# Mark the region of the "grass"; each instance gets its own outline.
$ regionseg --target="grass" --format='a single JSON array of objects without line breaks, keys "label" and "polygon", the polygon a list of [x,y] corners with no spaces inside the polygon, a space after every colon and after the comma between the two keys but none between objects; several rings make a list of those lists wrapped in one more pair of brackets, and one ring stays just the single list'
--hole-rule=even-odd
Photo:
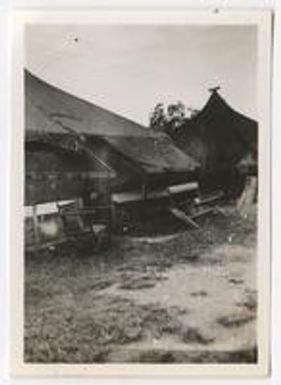
[{"label": "grass", "polygon": [[33,334],[26,337],[25,350],[25,361],[30,362],[101,362],[116,345],[123,345],[149,338],[159,338],[166,333],[174,333],[181,328],[178,316],[181,310],[174,308],[165,310],[156,304],[149,306],[137,306],[131,301],[114,296],[93,297],[92,308],[82,313],[79,307],[75,311],[69,312],[67,317],[61,314],[49,313],[46,318],[42,314],[35,334],[35,325],[33,325]]},{"label": "grass", "polygon": [[221,317],[217,319],[217,322],[223,326],[227,328],[234,328],[242,325],[251,321],[255,318],[255,314],[250,312],[244,312],[237,313]]},{"label": "grass", "polygon": [[[37,255],[26,255],[25,274],[25,362],[47,362],[76,363],[107,362],[113,353],[121,348],[135,344],[152,344],[152,340],[159,340],[171,336],[177,341],[186,345],[195,344],[204,346],[213,344],[213,337],[195,327],[186,327],[182,320],[188,316],[188,310],[175,306],[163,306],[152,298],[149,304],[138,303],[131,295],[150,291],[167,280],[166,274],[175,266],[214,267],[221,262],[214,258],[202,258],[203,253],[208,251],[211,245],[218,245],[226,243],[231,235],[232,244],[243,245],[255,242],[255,222],[251,218],[246,221],[236,215],[228,213],[224,216],[220,214],[201,219],[202,230],[192,230],[179,233],[178,237],[165,243],[137,243],[116,239],[109,250],[103,250],[97,255],[93,255],[90,249],[80,252],[76,249],[45,251]],[[227,357],[218,355],[190,353],[189,359],[172,351],[162,353],[147,349],[146,352],[139,352],[126,358],[131,361],[135,359],[141,362],[180,362],[186,360],[193,362],[214,362],[216,356],[221,363],[228,359],[249,361],[256,355],[251,351]],[[254,314],[256,310],[256,302],[255,293],[249,291],[238,305]],[[251,320],[225,319],[219,317],[218,321],[226,328],[236,327]],[[210,297],[205,290],[191,292],[190,297],[199,300]],[[127,293],[124,297],[115,293]]]}]

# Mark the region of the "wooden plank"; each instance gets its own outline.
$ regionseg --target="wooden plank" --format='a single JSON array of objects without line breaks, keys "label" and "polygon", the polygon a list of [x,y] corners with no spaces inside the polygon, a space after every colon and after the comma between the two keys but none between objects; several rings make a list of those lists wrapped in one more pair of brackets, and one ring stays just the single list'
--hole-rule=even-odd
[{"label": "wooden plank", "polygon": [[195,204],[199,206],[199,205],[203,205],[207,204],[214,203],[223,197],[224,193],[221,191],[218,192],[213,194],[212,194],[204,198],[196,198],[195,200]]},{"label": "wooden plank", "polygon": [[170,212],[178,219],[185,223],[185,224],[190,225],[197,229],[200,229],[200,226],[192,219],[188,216],[187,217],[186,213],[181,210],[177,208],[170,208]]},{"label": "wooden plank", "polygon": [[169,193],[172,194],[186,193],[191,191],[198,190],[199,186],[198,182],[191,182],[187,183],[170,186],[168,188]]},{"label": "wooden plank", "polygon": [[193,218],[197,218],[208,214],[215,211],[215,208],[212,207],[210,208],[205,209],[201,210],[197,210],[199,211],[195,213],[190,217]]}]

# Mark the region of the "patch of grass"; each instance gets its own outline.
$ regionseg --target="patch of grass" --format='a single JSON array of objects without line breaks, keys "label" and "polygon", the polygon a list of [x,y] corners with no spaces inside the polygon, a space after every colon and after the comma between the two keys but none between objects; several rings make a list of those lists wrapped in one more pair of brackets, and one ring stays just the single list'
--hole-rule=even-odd
[{"label": "patch of grass", "polygon": [[239,285],[244,283],[244,280],[242,279],[234,278],[230,278],[229,277],[228,282],[235,285]]},{"label": "patch of grass", "polygon": [[207,364],[230,363],[228,364],[243,363],[257,363],[257,348],[249,348],[251,349],[239,350],[234,352],[224,351],[212,351],[208,350],[190,351],[180,351],[154,350],[152,349],[143,353],[139,354],[135,354],[129,362],[146,363],[163,363],[161,364],[170,363],[184,363]]},{"label": "patch of grass", "polygon": [[45,318],[41,313],[41,318],[32,318],[31,312],[28,318],[29,322],[25,326],[25,361],[30,362],[101,362],[115,345],[119,346],[138,341],[155,338],[160,338],[166,333],[175,334],[181,329],[179,318],[183,311],[173,307],[166,310],[157,304],[145,305],[138,305],[120,296],[105,296],[92,297],[92,308],[88,308],[88,311],[81,311],[81,305],[77,303],[73,309],[67,313],[48,313]]},{"label": "patch of grass", "polygon": [[240,314],[238,313],[231,314],[229,315],[223,316],[217,319],[217,322],[221,325],[227,328],[233,328],[241,326],[255,319],[256,318],[254,314],[241,312]]},{"label": "patch of grass", "polygon": [[137,290],[153,288],[158,282],[166,279],[166,277],[162,275],[156,274],[148,274],[138,275],[134,274],[130,275],[126,274],[127,275],[123,275],[124,282],[123,282],[119,285],[119,289],[128,290]]},{"label": "patch of grass", "polygon": [[191,296],[194,297],[207,297],[208,295],[208,294],[205,290],[201,290],[199,291],[198,291],[190,293]]},{"label": "patch of grass", "polygon": [[251,312],[257,313],[257,294],[256,290],[246,289],[244,293],[243,299],[241,301],[237,302],[237,305],[240,306],[244,307]]},{"label": "patch of grass", "polygon": [[133,362],[146,363],[161,363],[165,364],[173,363],[177,362],[177,358],[175,353],[171,351],[160,351],[153,350],[143,353],[139,354],[137,359],[133,360]]},{"label": "patch of grass", "polygon": [[99,280],[90,285],[90,289],[93,290],[100,291],[98,290],[103,290],[113,285],[114,283],[114,281],[107,279],[109,280],[104,279],[100,279],[102,280]]},{"label": "patch of grass", "polygon": [[198,328],[193,327],[189,327],[187,328],[181,332],[181,340],[186,343],[192,343],[205,344],[203,345],[212,343],[215,339],[215,338],[211,336],[206,334],[198,329]]}]

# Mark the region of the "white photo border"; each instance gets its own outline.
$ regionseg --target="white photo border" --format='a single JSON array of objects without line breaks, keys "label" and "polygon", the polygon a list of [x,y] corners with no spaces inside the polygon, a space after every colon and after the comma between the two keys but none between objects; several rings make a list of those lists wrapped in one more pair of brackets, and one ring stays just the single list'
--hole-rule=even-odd
[{"label": "white photo border", "polygon": [[[217,12],[206,10],[184,10],[180,11],[170,10],[137,10],[125,11],[121,10],[111,11],[92,10],[80,11],[16,11],[12,17],[11,109],[11,149],[10,170],[12,170],[10,185],[10,235],[13,228],[13,237],[10,241],[10,291],[11,303],[10,324],[11,328],[10,343],[10,368],[12,374],[32,376],[44,375],[61,376],[143,376],[172,377],[185,376],[208,377],[212,376],[235,377],[248,377],[265,376],[269,374],[270,364],[270,272],[271,261],[270,254],[270,243],[271,167],[270,155],[271,139],[270,105],[271,95],[271,61],[272,15],[271,10],[232,10],[224,9]],[[24,363],[23,354],[24,332],[23,328],[24,300],[23,292],[24,280],[23,223],[24,155],[23,151],[24,129],[24,104],[23,81],[24,45],[23,37],[25,24],[124,24],[152,24],[156,23],[164,25],[172,24],[193,25],[256,25],[258,30],[258,109],[259,135],[259,181],[258,236],[258,364],[105,364],[36,364]]]}]

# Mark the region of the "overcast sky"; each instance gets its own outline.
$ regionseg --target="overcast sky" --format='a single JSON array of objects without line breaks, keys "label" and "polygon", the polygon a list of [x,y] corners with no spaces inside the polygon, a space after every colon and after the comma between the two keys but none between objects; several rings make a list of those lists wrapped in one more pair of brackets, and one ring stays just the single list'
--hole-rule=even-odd
[{"label": "overcast sky", "polygon": [[26,67],[36,75],[57,86],[78,96],[146,125],[148,124],[149,113],[158,102],[170,103],[180,100],[189,107],[201,109],[209,97],[208,87],[221,85],[221,94],[232,107],[251,117],[256,118],[256,59],[257,39],[255,27],[245,26],[131,26],[73,26],[69,25],[59,26],[33,26],[26,28]]}]

